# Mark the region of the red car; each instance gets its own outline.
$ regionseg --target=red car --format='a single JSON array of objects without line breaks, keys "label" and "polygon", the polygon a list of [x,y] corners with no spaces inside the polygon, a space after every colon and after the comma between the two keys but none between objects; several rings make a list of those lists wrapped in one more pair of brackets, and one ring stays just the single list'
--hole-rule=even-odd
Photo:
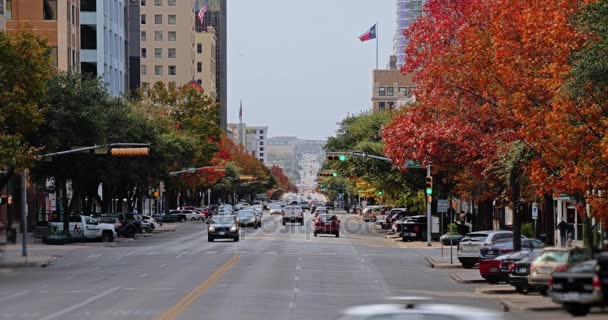
[{"label": "red car", "polygon": [[316,238],[317,234],[332,234],[336,236],[334,237],[339,237],[340,227],[340,222],[336,215],[328,214],[319,214],[314,223],[314,235]]}]

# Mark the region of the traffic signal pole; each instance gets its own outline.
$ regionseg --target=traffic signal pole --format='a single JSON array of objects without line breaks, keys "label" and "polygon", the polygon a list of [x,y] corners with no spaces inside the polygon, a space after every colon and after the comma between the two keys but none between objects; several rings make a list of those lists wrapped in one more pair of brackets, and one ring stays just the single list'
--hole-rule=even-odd
[{"label": "traffic signal pole", "polygon": [[[431,226],[432,222],[431,211],[431,207],[432,201],[428,201],[432,199],[430,194],[427,198],[427,246],[431,246]],[[427,164],[427,177],[431,177],[431,168],[432,162],[429,161]]]}]

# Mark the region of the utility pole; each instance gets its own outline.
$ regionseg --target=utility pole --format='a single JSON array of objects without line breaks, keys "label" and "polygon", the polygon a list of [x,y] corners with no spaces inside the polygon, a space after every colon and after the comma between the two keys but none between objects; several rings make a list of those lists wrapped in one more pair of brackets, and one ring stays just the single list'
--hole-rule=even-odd
[{"label": "utility pole", "polygon": [[27,179],[27,173],[25,169],[22,169],[21,180],[21,196],[22,218],[22,256],[27,258],[28,255],[27,250],[27,236],[28,214],[27,201],[26,197],[27,193],[26,187]]},{"label": "utility pole", "polygon": [[[427,246],[431,246],[431,228],[432,220],[431,213],[432,195],[428,195],[427,198]],[[427,164],[427,177],[431,177],[431,168],[432,162],[429,161]]]}]

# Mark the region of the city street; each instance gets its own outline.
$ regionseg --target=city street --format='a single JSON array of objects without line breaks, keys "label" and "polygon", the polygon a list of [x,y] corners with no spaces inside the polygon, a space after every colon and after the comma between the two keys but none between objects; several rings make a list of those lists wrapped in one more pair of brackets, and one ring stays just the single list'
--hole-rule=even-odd
[{"label": "city street", "polygon": [[[180,224],[178,230],[136,240],[119,239],[115,244],[105,245],[100,243],[74,244],[65,247],[48,245],[46,251],[58,257],[55,263],[45,268],[27,268],[16,270],[4,270],[0,275],[0,319],[7,319],[220,319],[335,319],[345,307],[386,302],[385,297],[398,296],[431,296],[436,301],[503,310],[496,297],[474,294],[475,285],[459,284],[449,279],[450,269],[429,269],[423,257],[438,249],[392,247],[384,235],[375,235],[352,215],[340,215],[345,228],[347,224],[353,235],[343,231],[340,238],[325,236],[314,237],[310,231],[311,215],[307,213],[305,226],[281,226],[279,216],[265,216],[263,229],[243,229],[240,242],[207,242],[205,224],[195,222]],[[524,314],[514,311],[504,314],[509,319],[569,318],[563,311]]]}]

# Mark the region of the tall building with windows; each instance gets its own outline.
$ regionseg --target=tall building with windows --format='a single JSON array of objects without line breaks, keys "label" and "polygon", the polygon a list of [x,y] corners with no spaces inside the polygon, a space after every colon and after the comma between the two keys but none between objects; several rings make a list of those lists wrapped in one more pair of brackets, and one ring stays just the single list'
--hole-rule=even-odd
[{"label": "tall building with windows", "polygon": [[216,39],[215,30],[211,25],[204,31],[197,31],[195,34],[195,60],[196,66],[195,75],[195,79],[202,88],[204,93],[214,98],[217,98],[216,89]]},{"label": "tall building with windows", "polygon": [[414,91],[415,86],[412,80],[412,74],[404,75],[401,74],[400,70],[396,69],[390,70],[373,70],[373,78],[372,107],[374,112],[390,110],[396,110],[407,103],[415,101]]},{"label": "tall building with windows", "polygon": [[[215,78],[216,84],[216,99],[220,106],[220,125],[223,129],[227,129],[227,62],[227,0],[208,0],[208,6],[204,18],[202,26],[197,18],[196,25],[197,30],[206,30],[207,26],[211,26],[215,29],[216,37],[216,66],[215,70],[216,74]],[[195,8],[197,12],[202,4],[203,0],[196,0]]]},{"label": "tall building with windows", "polygon": [[423,6],[426,0],[396,0],[397,8],[397,28],[394,40],[394,53],[397,57],[397,66],[399,67],[403,65],[405,61],[405,48],[407,41],[402,32],[411,25],[422,13]]},{"label": "tall building with windows", "polygon": [[140,26],[140,0],[128,0],[127,7],[126,23],[127,29],[127,42],[126,46],[127,54],[127,89],[132,92],[140,88],[141,86],[141,59],[140,54],[141,50],[140,41],[140,35],[141,31]]},{"label": "tall building with windows", "polygon": [[266,166],[268,162],[267,145],[267,138],[268,126],[253,126],[251,127],[247,127],[246,132],[246,150],[251,154],[258,159]]},{"label": "tall building with windows", "polygon": [[4,0],[0,0],[0,30],[5,30],[6,28],[5,9],[4,10],[5,6]]},{"label": "tall building with windows", "polygon": [[116,96],[124,94],[126,90],[126,21],[125,17],[127,0],[80,0],[81,10],[80,28],[82,37],[81,48],[81,57],[80,61],[82,73],[87,73],[100,76],[107,85],[112,95]]},{"label": "tall building with windows", "polygon": [[79,6],[80,0],[4,0],[3,12],[6,23],[6,28],[9,32],[13,32],[22,27],[28,26],[38,35],[47,39],[50,50],[51,58],[52,62],[57,69],[63,71],[80,69],[80,30],[79,23],[80,17]]},{"label": "tall building with windows", "polygon": [[194,79],[195,73],[194,61],[195,57],[194,45],[195,37],[195,26],[192,18],[194,11],[194,2],[190,0],[141,0],[140,15],[140,47],[141,65],[140,70],[142,87],[148,87],[159,81],[167,83],[173,82],[178,85],[183,85]]}]

